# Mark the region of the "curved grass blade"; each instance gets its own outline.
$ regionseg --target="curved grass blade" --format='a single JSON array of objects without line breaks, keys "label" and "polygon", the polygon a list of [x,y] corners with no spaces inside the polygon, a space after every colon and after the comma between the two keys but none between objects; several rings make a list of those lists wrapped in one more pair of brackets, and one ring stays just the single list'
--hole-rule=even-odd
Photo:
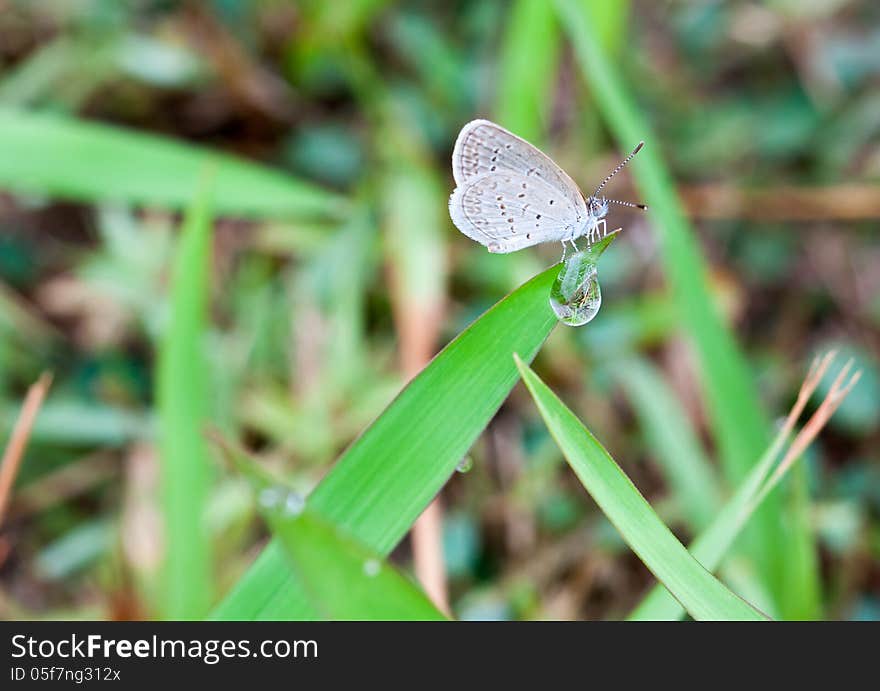
[{"label": "curved grass blade", "polygon": [[[454,469],[500,406],[519,377],[511,357],[514,351],[531,361],[557,321],[547,303],[547,295],[558,268],[554,267],[535,277],[490,309],[456,338],[400,393],[382,414],[345,453],[308,499],[308,508],[378,555],[387,555],[452,474]],[[303,591],[292,583],[282,548],[274,540],[212,615],[219,619],[301,618],[309,616]]]},{"label": "curved grass blade", "polygon": [[208,307],[208,277],[212,230],[209,196],[213,190],[204,184],[184,219],[174,262],[170,298],[170,321],[159,345],[158,353],[156,398],[158,411],[165,536],[165,561],[163,567],[163,593],[161,615],[168,619],[194,619],[203,617],[208,610],[212,591],[210,561],[203,514],[207,498],[210,475],[205,446],[199,430],[207,415],[209,399],[209,380],[205,365],[204,340]]},{"label": "curved grass blade", "polygon": [[54,196],[87,202],[106,201],[163,206],[174,209],[186,208],[196,193],[201,172],[209,163],[216,168],[214,183],[214,213],[239,216],[295,218],[335,217],[346,212],[347,203],[343,198],[282,173],[235,157],[152,135],[57,115],[0,108],[0,188],[16,192]]},{"label": "curved grass blade", "polygon": [[[568,33],[583,75],[608,126],[624,151],[641,139],[649,143],[632,164],[632,173],[656,222],[662,259],[680,317],[693,342],[700,365],[701,384],[726,477],[731,486],[738,486],[748,473],[753,459],[760,457],[770,438],[769,420],[762,410],[755,383],[744,358],[710,298],[705,263],[678,198],[672,178],[661,157],[658,142],[602,47],[592,24],[591,6],[577,0],[555,0],[561,22]],[[809,536],[800,535],[794,538],[786,535],[779,497],[771,497],[756,516],[744,546],[755,560],[762,578],[778,604],[782,602],[786,565],[784,557],[786,546],[791,539],[810,540]],[[798,618],[799,612],[783,611],[783,615]],[[811,575],[802,573],[804,580]]]},{"label": "curved grass blade", "polygon": [[[816,359],[801,387],[797,400],[773,442],[710,526],[701,533],[689,547],[691,554],[710,571],[716,570],[742,528],[765,499],[781,482],[859,379],[859,372],[844,384],[849,368],[849,364],[839,372],[829,393],[806,425],[796,437],[778,465],[774,466],[798,419],[834,357],[834,351]],[[670,620],[680,618],[685,613],[662,586],[656,586],[628,618],[635,620]]]},{"label": "curved grass blade", "polygon": [[[710,525],[690,544],[688,548],[693,557],[709,571],[714,572],[718,567],[751,514],[749,507],[767,476],[777,457],[771,448],[764,455],[741,484],[737,491],[717,515]],[[629,620],[675,620],[684,616],[685,611],[663,586],[657,584],[629,616]]]},{"label": "curved grass blade", "polygon": [[733,475],[739,479],[748,472],[749,459],[757,457],[766,445],[768,425],[758,405],[758,397],[746,364],[710,299],[705,265],[678,199],[673,182],[653,141],[647,121],[642,117],[597,41],[582,3],[571,0],[557,0],[557,4],[584,74],[610,128],[624,149],[631,147],[631,140],[647,139],[650,143],[631,164],[632,172],[656,222],[664,265],[680,315],[697,348],[704,376],[703,380],[725,462],[739,471]]},{"label": "curved grass blade", "polygon": [[515,356],[518,368],[551,434],[584,486],[627,543],[645,564],[696,620],[763,620],[763,615],[728,589],[695,559],[662,522],[645,499],[609,454],[577,418],[526,364]]}]

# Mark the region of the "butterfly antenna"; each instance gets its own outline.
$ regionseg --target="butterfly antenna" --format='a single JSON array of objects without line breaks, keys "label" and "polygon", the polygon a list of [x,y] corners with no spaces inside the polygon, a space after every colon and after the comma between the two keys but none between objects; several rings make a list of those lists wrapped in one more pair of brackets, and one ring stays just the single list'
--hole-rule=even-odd
[{"label": "butterfly antenna", "polygon": [[629,155],[615,168],[609,173],[596,189],[593,195],[595,198],[598,194],[611,179],[641,150],[644,145],[642,140]]},{"label": "butterfly antenna", "polygon": [[640,203],[636,203],[625,201],[613,199],[604,199],[608,203],[629,207],[636,208],[643,210],[647,210],[648,206],[644,204]]}]

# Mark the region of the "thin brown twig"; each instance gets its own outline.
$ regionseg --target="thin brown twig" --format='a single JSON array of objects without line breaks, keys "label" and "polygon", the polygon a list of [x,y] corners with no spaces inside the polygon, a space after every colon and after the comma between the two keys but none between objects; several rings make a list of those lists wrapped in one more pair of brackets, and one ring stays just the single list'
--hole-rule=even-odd
[{"label": "thin brown twig", "polygon": [[739,218],[764,221],[814,221],[871,219],[880,217],[880,189],[876,183],[855,183],[808,187],[780,186],[768,188],[746,188],[723,184],[709,184],[682,187],[679,192],[688,213],[692,218],[707,219],[722,219]]},{"label": "thin brown twig", "polygon": [[0,525],[2,525],[14,482],[18,472],[34,421],[51,384],[52,376],[50,372],[44,372],[35,383],[30,386],[23,402],[21,411],[10,436],[0,466]]},{"label": "thin brown twig", "polygon": [[116,476],[119,471],[118,455],[114,451],[103,449],[86,455],[53,471],[48,472],[39,479],[19,489],[9,500],[8,515],[18,520],[40,512],[84,493]]}]

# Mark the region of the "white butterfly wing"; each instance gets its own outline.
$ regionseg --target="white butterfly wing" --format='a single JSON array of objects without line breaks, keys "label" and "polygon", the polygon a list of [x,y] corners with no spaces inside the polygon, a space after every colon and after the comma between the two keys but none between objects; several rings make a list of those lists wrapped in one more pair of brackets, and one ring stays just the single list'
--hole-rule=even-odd
[{"label": "white butterfly wing", "polygon": [[577,185],[551,158],[523,139],[494,123],[482,119],[469,122],[461,130],[455,144],[452,157],[453,176],[457,185],[461,186],[467,181],[488,173],[503,172],[515,173],[541,179],[565,197],[572,206],[586,213],[586,204]]},{"label": "white butterfly wing", "polygon": [[582,226],[585,212],[577,208],[557,189],[540,178],[509,172],[491,172],[466,181],[454,190],[449,202],[451,219],[462,233],[482,244],[494,253],[507,253],[547,241],[558,241],[571,236],[573,230]]},{"label": "white butterfly wing", "polygon": [[457,139],[452,156],[453,177],[458,185],[450,199],[450,214],[455,225],[466,235],[486,246],[493,252],[506,253],[537,244],[569,237],[574,229],[581,229],[589,216],[583,196],[574,181],[546,155],[532,145],[501,127],[486,120],[476,120],[464,125]]}]

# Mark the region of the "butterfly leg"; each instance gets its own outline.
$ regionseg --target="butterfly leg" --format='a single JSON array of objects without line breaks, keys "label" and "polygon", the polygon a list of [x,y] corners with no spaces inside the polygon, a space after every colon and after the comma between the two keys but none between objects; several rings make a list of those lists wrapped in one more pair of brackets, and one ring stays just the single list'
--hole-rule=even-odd
[{"label": "butterfly leg", "polygon": [[573,238],[570,237],[562,240],[563,252],[561,261],[565,261],[567,250],[568,249],[566,243],[568,243],[574,250],[576,254],[581,251]]},{"label": "butterfly leg", "polygon": [[581,252],[575,241],[576,236],[576,232],[574,227],[570,227],[568,237],[562,240],[564,248],[567,241],[569,243],[576,253]]},{"label": "butterfly leg", "polygon": [[585,234],[588,246],[588,247],[595,243],[594,233],[594,227],[590,227]]},{"label": "butterfly leg", "polygon": [[588,244],[591,245],[595,244],[608,235],[607,227],[607,223],[605,219],[601,219],[594,224],[587,233]]}]

